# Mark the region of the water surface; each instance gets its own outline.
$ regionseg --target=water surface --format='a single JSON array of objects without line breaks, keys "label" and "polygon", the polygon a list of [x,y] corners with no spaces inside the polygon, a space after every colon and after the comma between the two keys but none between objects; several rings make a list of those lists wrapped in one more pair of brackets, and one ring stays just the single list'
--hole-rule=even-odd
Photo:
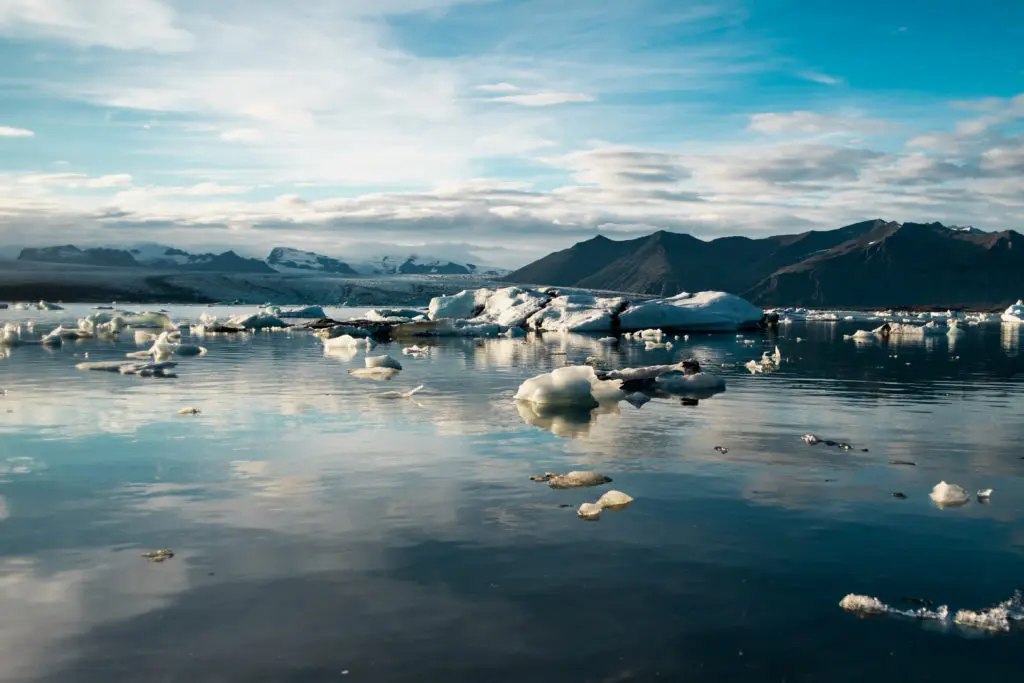
[{"label": "water surface", "polygon": [[[898,607],[906,596],[973,610],[1002,601],[1024,584],[1023,384],[1018,329],[997,324],[970,328],[962,339],[860,344],[842,340],[845,324],[790,325],[775,335],[698,335],[668,351],[549,334],[542,340],[443,340],[425,360],[402,359],[406,369],[388,384],[360,381],[347,374],[364,356],[325,356],[316,338],[299,331],[205,338],[207,357],[181,360],[176,379],[159,380],[77,371],[76,362],[119,358],[136,348],[129,333],[122,341],[69,343],[60,349],[16,348],[0,364],[0,533],[0,680],[21,682],[390,681],[949,681],[987,671],[1011,676],[1019,667],[1022,634],[982,635],[907,620],[854,618],[836,605],[847,592],[873,594]],[[694,358],[727,378],[729,390],[694,407],[667,399],[579,416],[526,421],[511,398],[525,378],[591,356],[618,368]],[[608,488],[559,491],[528,481],[531,474],[584,468],[601,470],[637,502],[594,523],[577,520],[573,509]],[[927,495],[939,480],[995,491],[990,504],[938,510]],[[777,374],[753,377],[737,366],[777,344],[787,360]],[[53,313],[0,312],[1,320],[37,318],[40,330],[83,313],[75,309]],[[372,394],[425,384],[415,401],[383,401]],[[807,432],[853,444],[855,452],[801,443]],[[140,552],[172,548],[176,557],[158,565],[144,561]],[[173,307],[174,316],[196,318],[200,309]],[[192,418],[176,414],[185,405],[203,410]],[[399,344],[377,349],[401,357]]]}]

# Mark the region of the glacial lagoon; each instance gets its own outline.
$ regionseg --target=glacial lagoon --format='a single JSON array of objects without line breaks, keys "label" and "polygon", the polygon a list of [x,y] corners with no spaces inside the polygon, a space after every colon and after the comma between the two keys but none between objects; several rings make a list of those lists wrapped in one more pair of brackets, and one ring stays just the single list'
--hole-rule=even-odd
[{"label": "glacial lagoon", "polygon": [[[961,336],[846,340],[863,322],[797,322],[774,331],[691,335],[666,350],[627,340],[609,345],[592,336],[551,334],[523,339],[436,339],[423,359],[403,356],[401,343],[375,348],[400,360],[405,368],[388,382],[362,381],[347,372],[363,365],[363,350],[325,354],[320,339],[302,330],[182,338],[208,348],[206,356],[180,359],[175,378],[147,378],[75,369],[81,361],[116,360],[138,349],[132,337],[14,348],[0,362],[0,682],[395,681],[947,681],[1019,669],[1020,624],[998,633],[891,615],[865,618],[838,607],[848,593],[872,596],[901,611],[928,605],[977,610],[1003,602],[1024,586],[1024,373],[1019,326],[995,322],[969,327]],[[727,391],[696,402],[670,398],[541,416],[512,401],[524,379],[590,358],[611,369],[696,360],[727,381]],[[90,306],[69,306],[63,311],[0,311],[0,322],[35,320],[37,331],[75,322]],[[556,490],[530,476],[573,470],[597,470],[614,480],[606,486]],[[612,488],[628,493],[636,502],[591,522],[578,519],[575,508]],[[939,481],[960,485],[972,496],[965,506],[940,509],[928,496]],[[752,375],[742,365],[779,347],[783,361],[776,372]],[[167,306],[174,320],[197,320],[203,307]],[[380,400],[378,394],[425,386],[410,399]],[[141,556],[162,548],[174,554],[160,563]],[[805,433],[852,447],[804,443]],[[993,496],[983,504],[973,493],[990,487]]]}]

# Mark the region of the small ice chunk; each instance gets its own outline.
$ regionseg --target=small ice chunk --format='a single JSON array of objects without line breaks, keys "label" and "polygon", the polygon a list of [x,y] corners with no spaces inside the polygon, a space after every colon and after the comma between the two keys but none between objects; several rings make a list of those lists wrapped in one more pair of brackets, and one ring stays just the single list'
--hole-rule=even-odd
[{"label": "small ice chunk", "polygon": [[963,627],[992,632],[1008,632],[1010,627],[1008,610],[1002,606],[981,611],[963,610],[957,611],[953,620],[955,624]]},{"label": "small ice chunk", "polygon": [[853,594],[852,593],[847,595],[840,601],[839,606],[846,611],[862,614],[883,614],[888,611],[887,606],[877,598],[863,595]]},{"label": "small ice chunk", "polygon": [[988,501],[993,493],[993,489],[989,488],[990,489],[982,489],[977,491],[977,498],[981,501]]},{"label": "small ice chunk", "polygon": [[622,399],[621,380],[600,380],[590,365],[562,367],[523,382],[516,394],[514,399],[529,401],[535,404],[548,406],[593,408],[603,401],[617,401]]},{"label": "small ice chunk", "polygon": [[809,445],[814,445],[820,442],[820,438],[813,434],[805,434],[802,438],[805,443]]},{"label": "small ice chunk", "polygon": [[364,359],[365,361],[366,368],[390,368],[396,370],[402,370],[402,367],[400,363],[389,355],[384,355],[382,356],[368,356]]},{"label": "small ice chunk", "polygon": [[598,500],[596,504],[602,508],[613,509],[622,509],[634,502],[634,498],[620,491],[614,490],[605,492]]},{"label": "small ice chunk", "polygon": [[969,497],[965,489],[955,484],[951,485],[942,481],[934,487],[930,495],[931,498],[939,508],[961,506],[969,502]]},{"label": "small ice chunk", "polygon": [[376,395],[375,397],[381,399],[408,399],[413,397],[418,392],[424,388],[424,385],[420,385],[408,391],[391,391]]},{"label": "small ice chunk", "polygon": [[597,486],[612,482],[612,479],[598,472],[592,471],[572,471],[565,474],[559,474],[547,473],[541,480],[546,479],[551,488],[560,489],[576,488]]},{"label": "small ice chunk", "polygon": [[584,520],[596,520],[600,518],[602,508],[600,505],[593,503],[582,503],[577,511],[577,515]]},{"label": "small ice chunk", "polygon": [[387,367],[371,367],[369,368],[355,368],[349,370],[349,374],[359,379],[366,379],[378,381],[389,380],[400,371],[393,368]]},{"label": "small ice chunk", "polygon": [[192,407],[184,407],[177,411],[179,415],[197,415],[201,413],[200,409]]},{"label": "small ice chunk", "polygon": [[414,345],[404,348],[402,351],[403,355],[428,355],[430,351],[429,347],[423,347]]}]

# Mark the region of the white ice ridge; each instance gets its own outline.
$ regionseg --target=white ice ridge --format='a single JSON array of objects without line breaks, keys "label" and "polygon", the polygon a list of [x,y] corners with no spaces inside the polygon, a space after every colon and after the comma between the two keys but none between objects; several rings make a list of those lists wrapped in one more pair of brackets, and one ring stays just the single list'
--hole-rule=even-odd
[{"label": "white ice ridge", "polygon": [[536,405],[565,408],[593,408],[604,402],[618,402],[624,395],[621,389],[621,379],[603,380],[598,378],[593,368],[589,366],[568,366],[556,369],[549,373],[539,375],[522,383],[515,396],[516,400],[528,401]]},{"label": "white ice ridge", "polygon": [[1024,300],[1018,300],[1016,303],[1007,308],[1001,316],[1001,320],[1004,322],[1020,324],[1024,322]]},{"label": "white ice ridge", "polygon": [[[466,290],[454,295],[433,298],[427,310],[430,320],[453,320],[462,324],[452,324],[447,331],[453,334],[464,334],[463,329],[467,327],[475,333],[500,333],[509,328],[522,327],[544,331],[581,332],[598,333],[602,332],[644,330],[651,328],[682,329],[700,331],[729,331],[756,326],[763,318],[762,310],[737,296],[722,292],[685,293],[672,297],[631,303],[621,298],[605,298],[584,294],[555,295],[547,290],[533,290],[516,287],[497,289]],[[660,338],[654,337],[652,341],[661,342]]]},{"label": "white ice ridge", "polygon": [[1011,621],[1024,621],[1024,598],[1021,591],[1017,591],[1010,598],[992,607],[976,611],[963,609],[957,611],[950,620],[949,607],[942,605],[933,610],[924,607],[914,610],[901,610],[890,606],[875,597],[855,594],[849,594],[840,601],[839,606],[848,612],[864,615],[889,615],[906,617],[923,620],[934,620],[946,625],[953,624],[962,628],[992,632],[1008,632],[1011,627]]}]

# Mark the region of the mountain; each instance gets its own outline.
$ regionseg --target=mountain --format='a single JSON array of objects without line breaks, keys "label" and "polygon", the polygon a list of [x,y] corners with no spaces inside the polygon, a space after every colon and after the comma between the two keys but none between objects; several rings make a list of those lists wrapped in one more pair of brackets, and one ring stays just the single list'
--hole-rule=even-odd
[{"label": "mountain", "polygon": [[389,275],[412,274],[451,275],[503,275],[508,271],[463,261],[457,261],[435,256],[414,254],[382,255],[366,257],[356,261],[349,261],[359,275]]},{"label": "mountain", "polygon": [[132,249],[131,253],[139,263],[149,267],[188,271],[208,271],[242,273],[271,273],[276,272],[262,260],[240,256],[233,251],[228,251],[218,254],[209,253],[193,254],[176,248],[159,245],[143,245]]},{"label": "mountain", "polygon": [[1017,299],[1024,290],[1024,237],[1015,232],[987,233],[974,228],[946,227],[940,224],[895,223],[878,219],[827,231],[815,231],[756,239],[734,236],[705,241],[683,234],[660,231],[637,239],[616,242],[600,236],[550,255],[508,275],[505,280],[522,283],[580,287],[662,295],[710,289],[734,292],[762,305],[840,306],[945,305],[995,306]]},{"label": "mountain", "polygon": [[298,270],[347,275],[357,275],[356,271],[346,263],[340,260],[310,252],[284,247],[275,247],[270,253],[266,260],[267,264],[278,270]]},{"label": "mountain", "polygon": [[139,263],[135,259],[132,254],[125,250],[104,248],[96,248],[80,249],[72,245],[38,248],[23,248],[16,259],[20,261],[28,261],[109,267],[138,267]]}]

